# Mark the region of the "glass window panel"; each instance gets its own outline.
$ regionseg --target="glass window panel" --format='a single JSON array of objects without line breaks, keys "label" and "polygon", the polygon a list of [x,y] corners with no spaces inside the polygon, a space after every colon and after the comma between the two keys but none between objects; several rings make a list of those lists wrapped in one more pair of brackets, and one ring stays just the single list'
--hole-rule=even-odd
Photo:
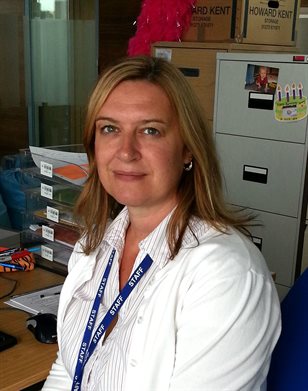
[{"label": "glass window panel", "polygon": [[49,146],[81,143],[85,109],[89,94],[97,78],[97,41],[96,0],[83,1],[55,0],[34,0],[29,3],[29,48],[30,52],[29,63],[29,93],[30,101],[29,132],[30,144],[37,146]]}]

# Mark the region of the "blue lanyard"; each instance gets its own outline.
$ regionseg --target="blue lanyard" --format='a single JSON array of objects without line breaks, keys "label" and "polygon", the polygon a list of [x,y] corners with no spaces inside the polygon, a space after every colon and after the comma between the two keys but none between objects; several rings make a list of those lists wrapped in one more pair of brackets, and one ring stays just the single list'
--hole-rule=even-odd
[{"label": "blue lanyard", "polygon": [[89,358],[92,354],[101,338],[124,303],[145,273],[149,269],[153,262],[152,258],[148,254],[146,256],[132,274],[130,278],[125,285],[114,301],[96,330],[91,341],[91,338],[100,303],[103,296],[112,265],[115,255],[115,249],[113,249],[109,259],[99,287],[94,301],[79,351],[72,387],[71,391],[79,391],[80,389],[84,368]]}]

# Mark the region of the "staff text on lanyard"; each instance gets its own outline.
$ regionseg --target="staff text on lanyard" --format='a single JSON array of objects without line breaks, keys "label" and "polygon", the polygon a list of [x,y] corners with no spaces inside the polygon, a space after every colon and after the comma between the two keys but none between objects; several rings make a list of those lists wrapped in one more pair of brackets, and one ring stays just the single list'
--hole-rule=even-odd
[{"label": "staff text on lanyard", "polygon": [[91,339],[93,330],[101,300],[104,294],[105,289],[115,255],[115,249],[113,249],[110,256],[94,301],[83,337],[78,356],[72,387],[71,391],[79,391],[81,387],[81,384],[84,368],[89,358],[92,354],[98,343],[126,300],[129,296],[140,280],[153,263],[152,259],[148,254],[146,256],[132,274],[130,278],[125,285],[114,301],[101,322],[95,331],[92,340]]}]

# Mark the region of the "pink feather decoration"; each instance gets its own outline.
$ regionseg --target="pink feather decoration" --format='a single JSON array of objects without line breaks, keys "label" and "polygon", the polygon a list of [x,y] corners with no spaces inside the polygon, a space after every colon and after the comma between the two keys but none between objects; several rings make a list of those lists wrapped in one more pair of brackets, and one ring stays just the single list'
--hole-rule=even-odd
[{"label": "pink feather decoration", "polygon": [[158,41],[180,41],[182,35],[189,27],[192,15],[193,8],[196,0],[143,0],[141,12],[137,19],[137,28],[135,36],[130,39],[128,45],[128,56],[143,55],[150,55],[152,43]]}]

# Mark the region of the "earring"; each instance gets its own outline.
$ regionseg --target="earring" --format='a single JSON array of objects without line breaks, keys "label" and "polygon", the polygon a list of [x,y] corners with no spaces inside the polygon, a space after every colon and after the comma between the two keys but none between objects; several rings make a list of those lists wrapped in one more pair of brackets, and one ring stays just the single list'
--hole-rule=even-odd
[{"label": "earring", "polygon": [[192,159],[189,163],[185,164],[184,165],[184,170],[186,171],[190,171],[192,169],[193,165]]}]

